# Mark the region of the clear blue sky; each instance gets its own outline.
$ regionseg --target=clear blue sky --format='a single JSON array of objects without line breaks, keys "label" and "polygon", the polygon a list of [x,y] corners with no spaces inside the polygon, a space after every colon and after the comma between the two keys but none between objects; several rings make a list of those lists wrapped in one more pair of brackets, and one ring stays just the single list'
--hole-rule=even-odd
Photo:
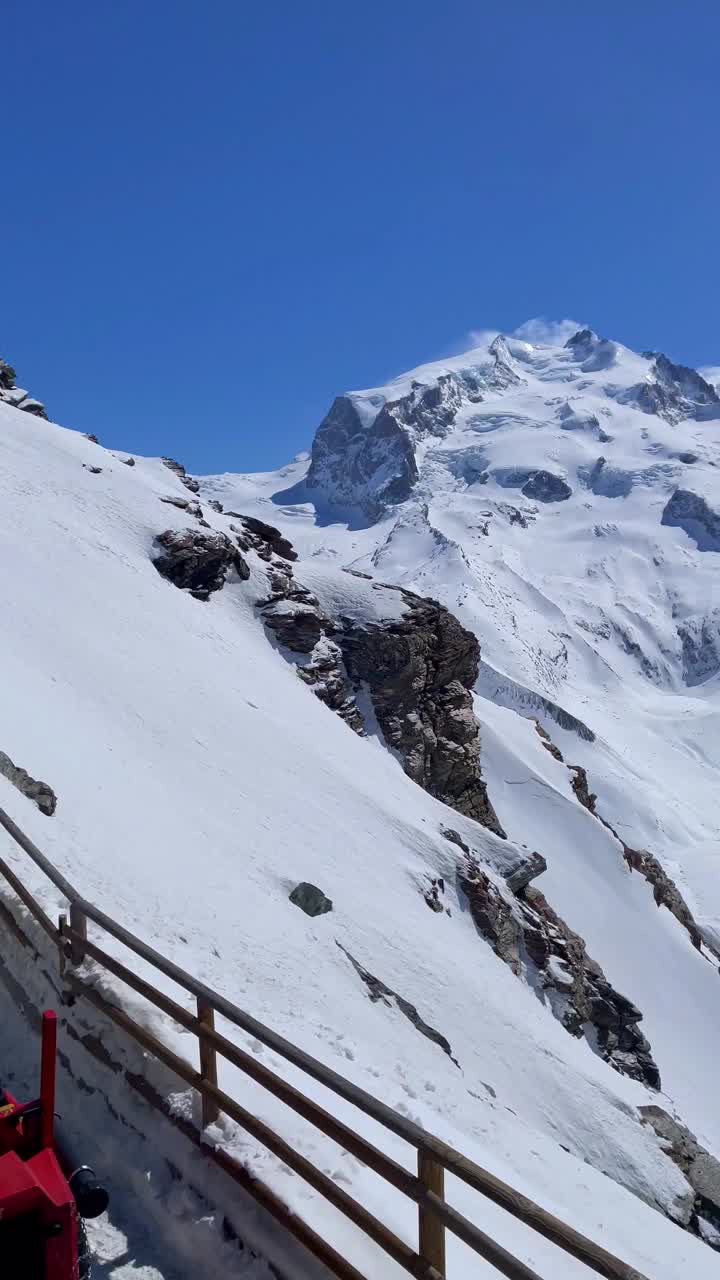
[{"label": "clear blue sky", "polygon": [[173,453],[195,472],[276,467],[306,445],[336,391],[371,384],[458,347],[468,330],[489,326],[510,329],[532,316],[575,317],[635,347],[660,348],[688,364],[720,363],[718,215],[720,207],[718,58],[720,7],[709,0],[546,0],[443,0],[266,0],[4,0],[2,26],[2,272],[0,350],[57,421],[98,432],[103,443],[145,453]]}]

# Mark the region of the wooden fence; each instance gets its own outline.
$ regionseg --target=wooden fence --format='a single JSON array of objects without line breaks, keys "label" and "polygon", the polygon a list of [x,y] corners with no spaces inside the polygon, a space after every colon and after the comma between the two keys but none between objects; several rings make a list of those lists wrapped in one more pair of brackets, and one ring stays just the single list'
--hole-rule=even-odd
[{"label": "wooden fence", "polygon": [[[442,1280],[446,1276],[445,1235],[449,1230],[509,1280],[541,1280],[540,1276],[446,1202],[443,1182],[447,1171],[608,1280],[648,1280],[644,1276],[451,1147],[268,1028],[220,994],[205,986],[82,897],[1,808],[0,825],[67,900],[70,911],[55,924],[12,868],[0,856],[0,874],[56,946],[64,982],[71,996],[89,1001],[146,1052],[198,1092],[201,1098],[203,1127],[212,1123],[221,1112],[233,1119],[360,1229],[416,1280]],[[414,1249],[256,1116],[218,1087],[217,1063],[218,1054],[379,1175],[418,1207],[418,1248]],[[301,1071],[408,1143],[417,1152],[417,1175],[412,1174],[376,1146],[215,1030],[215,1013],[258,1040]],[[206,1145],[203,1152],[235,1180],[339,1280],[366,1280],[353,1264],[285,1206],[275,1194],[221,1148]],[[198,1038],[199,1072],[97,990],[82,965],[86,958],[92,960]],[[88,938],[88,921],[195,998],[195,1016]]]}]

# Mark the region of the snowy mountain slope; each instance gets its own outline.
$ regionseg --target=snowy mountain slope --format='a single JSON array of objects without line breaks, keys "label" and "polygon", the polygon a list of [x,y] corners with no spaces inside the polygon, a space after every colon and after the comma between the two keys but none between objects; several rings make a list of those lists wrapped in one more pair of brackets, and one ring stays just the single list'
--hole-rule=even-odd
[{"label": "snowy mountain slope", "polygon": [[[610,1068],[587,1037],[571,1037],[548,1005],[481,937],[463,888],[463,852],[441,833],[451,826],[470,847],[500,894],[505,874],[535,848],[549,863],[539,884],[616,988],[637,1005],[664,1081],[660,1104],[677,1112],[709,1147],[719,1150],[713,1079],[717,967],[626,865],[618,841],[577,802],[566,766],[547,752],[527,716],[539,715],[569,764],[585,764],[601,811],[631,845],[646,846],[674,871],[702,925],[717,923],[710,782],[717,767],[716,683],[686,685],[674,618],[704,615],[715,553],[700,552],[684,530],[659,523],[673,483],[666,470],[647,477],[644,430],[668,452],[661,465],[702,476],[709,502],[717,422],[671,424],[617,400],[606,348],[594,342],[582,372],[574,353],[523,350],[511,341],[483,354],[487,371],[449,421],[403,426],[418,471],[402,504],[387,504],[388,456],[361,478],[361,504],[338,512],[333,493],[307,489],[307,458],[269,476],[208,478],[199,484],[202,519],[164,499],[194,501],[182,479],[159,460],[124,461],[78,435],[0,404],[3,592],[10,624],[2,630],[4,697],[0,750],[53,787],[59,802],[51,819],[0,777],[0,802],[89,897],[254,1014],[493,1169],[654,1278],[716,1274],[715,1254],[653,1209],[687,1221],[694,1194],[637,1109],[658,1102],[658,1093]],[[292,573],[328,614],[365,627],[403,620],[411,606],[373,582],[396,582],[444,601],[480,639],[485,665],[474,703],[482,728],[482,770],[508,839],[504,841],[411,782],[357,693],[369,734],[360,738],[297,677],[296,657],[270,634],[257,607],[281,567],[209,500],[280,526],[299,554]],[[153,565],[159,533],[241,537],[242,561],[205,603],[161,578]],[[393,1267],[229,1124],[218,1135],[372,1276],[395,1275]],[[360,1167],[290,1118],[276,1116],[284,1132],[412,1242],[413,1215]],[[633,479],[628,495],[610,498],[577,478],[580,467],[596,465],[583,426],[568,432],[556,414],[558,387],[579,393],[574,415],[608,408],[617,416],[607,462]],[[458,1206],[547,1276],[580,1277],[587,1272],[458,1187],[451,1189]],[[517,495],[511,469],[558,475],[574,492],[558,505]],[[333,901],[333,913],[310,920],[287,899],[299,881],[315,882]],[[415,1008],[424,1033],[391,995],[373,1002],[354,962]],[[615,349],[623,395],[652,363]],[[594,740],[558,726],[539,699],[559,704],[590,727]],[[400,388],[355,397],[365,427]],[[459,1246],[452,1246],[450,1277],[489,1274]],[[704,462],[683,464],[672,456],[674,430],[691,443]],[[443,911],[429,910],[427,896],[441,878]],[[410,379],[433,388],[438,373],[417,371]],[[162,1032],[182,1049],[184,1038],[163,1022]],[[259,1113],[275,1118],[271,1102],[257,1099]],[[374,523],[360,510],[371,492]]]},{"label": "snowy mountain slope", "polygon": [[[549,868],[540,885],[617,987],[637,1003],[666,1088],[687,1120],[717,1150],[720,1139],[711,1081],[718,1051],[715,1009],[720,911],[715,790],[720,761],[717,522],[720,505],[720,407],[713,383],[654,354],[641,356],[585,332],[561,348],[495,338],[454,360],[419,368],[388,386],[340,397],[316,435],[310,466],[302,456],[278,475],[207,478],[202,491],[279,525],[306,559],[344,565],[438,598],[479,636],[483,659],[475,706],[483,729],[482,767],[492,802],[507,833],[545,854]],[[569,764],[585,766],[601,818],[633,849],[648,849],[677,887],[712,949],[701,955],[668,912],[653,905],[653,885],[629,867],[622,845],[602,823],[577,807],[567,768],[552,761],[530,724],[517,715],[540,719]],[[405,443],[396,447],[386,416],[369,451],[363,441],[388,406]],[[565,713],[578,718],[580,733],[569,731]]]}]

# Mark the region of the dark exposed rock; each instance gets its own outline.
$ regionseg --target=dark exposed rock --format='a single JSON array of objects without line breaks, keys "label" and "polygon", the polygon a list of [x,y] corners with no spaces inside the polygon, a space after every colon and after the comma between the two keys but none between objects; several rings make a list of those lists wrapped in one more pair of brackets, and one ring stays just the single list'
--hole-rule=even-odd
[{"label": "dark exposed rock", "polygon": [[524,976],[541,999],[548,1001],[553,1013],[574,1037],[592,1032],[591,1041],[599,1054],[618,1071],[659,1089],[661,1080],[647,1040],[638,1028],[643,1014],[608,982],[599,965],[587,955],[585,942],[553,910],[542,893],[529,883],[547,867],[544,858],[535,852],[507,877],[504,890],[482,869],[476,856],[467,852],[458,870],[458,881],[479,932],[517,976]]},{"label": "dark exposed rock", "polygon": [[169,495],[160,498],[160,501],[166,504],[175,506],[179,509],[189,512],[194,515],[198,514],[202,516],[202,510],[199,503],[184,498],[178,495]]},{"label": "dark exposed rock", "polygon": [[374,519],[387,504],[396,504],[407,499],[419,476],[412,443],[413,438],[444,435],[452,423],[465,395],[480,399],[479,388],[451,374],[444,374],[429,386],[415,382],[406,396],[380,406],[374,420],[364,424],[352,399],[346,396],[337,397],[315,435],[307,481],[309,487],[325,489],[335,501],[358,504]]},{"label": "dark exposed rock", "polygon": [[[394,402],[389,402],[388,406],[401,424],[412,429],[419,436],[433,435],[443,437],[453,422],[462,401],[462,383],[451,374],[441,374],[435,383],[428,386],[415,382],[409,394]],[[475,399],[481,399],[478,386],[475,390]]]},{"label": "dark exposed rock", "polygon": [[519,526],[523,528],[528,528],[528,522],[524,514],[517,508],[511,504],[507,503],[498,504],[498,508],[507,518],[510,524]]},{"label": "dark exposed rock", "polygon": [[212,593],[222,588],[229,573],[233,568],[241,579],[249,578],[249,568],[240,553],[225,534],[216,532],[206,533],[195,530],[167,530],[156,538],[156,543],[162,552],[152,560],[158,572],[179,588],[189,591],[195,598],[206,601]]},{"label": "dark exposed rock", "polygon": [[4,360],[0,359],[0,400],[11,406],[45,419],[47,416],[44,405],[39,401],[29,396],[25,389],[16,386],[16,374],[14,368]]},{"label": "dark exposed rock", "polygon": [[132,467],[136,466],[135,457],[129,457],[122,460],[125,465]]},{"label": "dark exposed rock", "polygon": [[720,609],[716,609],[706,616],[688,617],[678,624],[678,634],[682,647],[683,679],[688,686],[694,687],[720,672]]},{"label": "dark exposed rock", "polygon": [[613,620],[610,625],[612,632],[625,652],[636,660],[646,678],[657,683],[662,679],[663,673],[658,662],[646,654],[638,642],[627,628]]},{"label": "dark exposed rock", "polygon": [[183,485],[189,490],[194,493],[199,493],[200,487],[199,482],[189,475],[183,465],[170,457],[163,457],[162,461],[180,480]]},{"label": "dark exposed rock", "polygon": [[211,509],[217,513],[222,514],[223,512],[223,505],[220,501],[213,499],[209,499],[207,504]]},{"label": "dark exposed rock", "polygon": [[450,1043],[444,1036],[423,1020],[416,1007],[388,987],[360,964],[340,942],[336,943],[367,987],[369,996],[373,1004],[381,1001],[388,1007],[396,1006],[420,1033],[437,1045],[449,1056],[456,1066],[459,1065],[453,1056]]},{"label": "dark exposed rock", "polygon": [[324,620],[316,605],[293,599],[274,601],[262,608],[262,618],[264,623],[274,634],[278,642],[295,653],[309,654],[324,634]]},{"label": "dark exposed rock", "polygon": [[95,434],[89,433],[85,433],[85,438],[90,442],[95,444],[99,444],[98,438]]},{"label": "dark exposed rock", "polygon": [[294,579],[291,565],[275,562],[269,566],[270,596],[258,603],[263,622],[286,649],[309,659],[297,663],[299,676],[358,733],[363,732],[363,720],[356,701],[356,690],[367,687],[377,722],[389,747],[397,752],[407,774],[436,797],[504,836],[480,773],[480,734],[470,694],[478,672],[479,644],[441,604],[383,584],[377,587],[400,593],[406,610],[404,616],[373,624],[346,617],[330,619],[323,614],[316,597]]},{"label": "dark exposed rock", "polygon": [[658,861],[649,851],[632,849],[621,841],[626,862],[634,870],[640,872],[653,887],[653,896],[656,904],[665,906],[686,929],[694,946],[700,950],[702,946],[703,938],[699,928],[689,908],[677,887]]},{"label": "dark exposed rock", "polygon": [[364,722],[351,691],[339,646],[334,641],[323,637],[313,648],[308,662],[297,667],[297,675],[310,686],[317,697],[344,720],[360,736],[364,736]]},{"label": "dark exposed rock", "polygon": [[614,837],[621,846],[626,863],[631,869],[640,873],[652,885],[654,900],[658,906],[665,906],[686,930],[694,946],[700,951],[704,942],[713,953],[720,957],[712,940],[705,939],[680,891],[651,852],[632,848],[626,843],[607,819],[596,811],[597,795],[590,792],[586,770],[580,766],[568,766],[573,775],[572,787],[580,803],[591,812]]},{"label": "dark exposed rock", "polygon": [[[364,733],[364,725],[348,679],[340,649],[334,639],[335,626],[321,611],[318,600],[310,591],[295,580],[291,564],[283,560],[273,562],[268,569],[270,595],[259,602],[260,616],[276,642],[297,656],[296,663],[297,674],[313,691],[318,699],[339,715],[359,736]],[[250,533],[254,546],[267,547],[269,543]]]},{"label": "dark exposed rock", "polygon": [[490,944],[497,955],[517,974],[521,972],[520,953],[521,931],[517,914],[512,905],[482,869],[474,856],[469,855],[459,870],[459,884],[468,901],[473,919],[480,933]]},{"label": "dark exposed rock", "polygon": [[420,440],[445,437],[462,405],[482,401],[485,388],[500,390],[520,382],[506,340],[499,335],[488,348],[492,363],[481,368],[441,373],[429,383],[414,380],[406,394],[388,401],[366,397],[358,404],[351,395],[338,397],[316,432],[307,479],[309,489],[322,491],[331,502],[359,507],[371,519],[377,519],[387,506],[406,501],[419,477],[414,447]]},{"label": "dark exposed rock", "polygon": [[16,372],[12,366],[4,360],[0,358],[0,390],[11,390],[15,388]]},{"label": "dark exposed rock", "polygon": [[572,490],[563,478],[545,470],[538,470],[533,472],[520,491],[528,498],[545,503],[557,502],[566,500],[572,495]]},{"label": "dark exposed rock", "polygon": [[[332,632],[332,626],[320,609],[317,597],[295,580],[290,565],[274,563],[268,570],[270,595],[258,602],[263,623],[273,634],[275,640],[293,653],[309,655],[327,631]],[[261,546],[267,546],[266,540],[261,540]]]},{"label": "dark exposed rock", "polygon": [[87,464],[83,464],[83,469],[87,469],[92,475],[97,475],[102,473],[102,468],[97,466],[88,466]]},{"label": "dark exposed rock", "polygon": [[301,882],[292,891],[289,896],[290,902],[297,906],[309,916],[313,917],[330,912],[333,908],[333,902],[325,896],[319,888],[308,882]]},{"label": "dark exposed rock", "polygon": [[581,363],[583,370],[588,372],[609,368],[615,361],[617,349],[614,343],[606,339],[601,338],[588,328],[579,331],[566,341],[565,347],[571,351],[574,358]]},{"label": "dark exposed rock", "polygon": [[660,1075],[647,1040],[638,1027],[643,1015],[628,999],[615,990],[605,977],[599,965],[588,956],[584,940],[559,917],[539,890],[531,886],[521,892],[520,907],[524,918],[523,935],[528,953],[536,965],[541,986],[550,996],[553,1010],[571,1034],[580,1035],[593,1027],[598,1053],[617,1071],[659,1089]]},{"label": "dark exposed rock", "polygon": [[596,334],[591,329],[586,327],[578,331],[567,340],[565,344],[566,349],[570,349],[577,358],[584,359],[592,350],[594,346],[599,340]]},{"label": "dark exposed rock", "polygon": [[478,676],[479,643],[440,603],[402,592],[407,611],[402,619],[363,625],[344,618],[338,640],[351,681],[368,688],[377,720],[388,745],[398,753],[406,773],[434,796],[504,836],[480,775],[480,732],[474,715],[471,691]]},{"label": "dark exposed rock", "polygon": [[[651,1105],[638,1107],[643,1121],[653,1129],[660,1140],[663,1150],[685,1175],[695,1195],[695,1199],[684,1225],[720,1252],[720,1161],[698,1143],[696,1136],[685,1126],[658,1106]],[[710,1230],[703,1229],[709,1224]]]},{"label": "dark exposed rock", "polygon": [[441,833],[446,839],[461,849],[466,855],[470,855],[470,849],[466,842],[461,837],[458,832],[453,829],[447,828],[442,828]]},{"label": "dark exposed rock", "polygon": [[518,865],[505,875],[506,884],[512,893],[518,894],[547,869],[547,862],[543,855],[535,851],[521,861]]},{"label": "dark exposed rock", "polygon": [[254,517],[243,516],[236,512],[227,512],[228,516],[242,520],[245,530],[257,539],[256,549],[260,552],[263,547],[268,555],[274,554],[287,561],[296,561],[298,556],[291,543],[278,529]]},{"label": "dark exposed rock", "polygon": [[438,877],[432,877],[428,886],[424,891],[423,896],[426,903],[435,913],[443,913],[445,908],[440,895],[444,893],[444,882],[442,878]]},{"label": "dark exposed rock", "polygon": [[681,394],[696,404],[720,404],[720,398],[715,388],[700,375],[695,369],[672,362],[664,354],[660,353],[655,358],[655,372],[657,377],[665,386],[678,388]]},{"label": "dark exposed rock", "polygon": [[385,405],[370,425],[364,424],[353,401],[347,396],[337,397],[317,431],[313,442],[307,484],[310,489],[322,489],[333,501],[360,506],[372,519],[377,518],[386,502],[398,502],[407,497],[419,476],[410,439],[390,409]]},{"label": "dark exposed rock", "polygon": [[538,720],[534,719],[536,731],[541,739],[544,747],[558,762],[563,763],[564,758],[560,750],[552,741],[550,736]]},{"label": "dark exposed rock", "polygon": [[699,551],[720,551],[720,513],[712,509],[703,497],[690,491],[678,488],[672,495],[665,507],[660,522],[666,526],[682,528],[693,540]]},{"label": "dark exposed rock", "polygon": [[626,390],[618,397],[622,402],[631,404],[646,413],[658,415],[673,424],[685,418],[703,419],[709,416],[717,416],[720,399],[715,388],[694,369],[673,363],[664,354],[648,352],[645,357],[654,360],[649,379]]},{"label": "dark exposed rock", "polygon": [[596,814],[595,806],[597,798],[596,794],[590,792],[586,771],[584,767],[576,765],[569,765],[568,768],[572,775],[571,784],[573,790],[578,800],[588,811],[594,815]]},{"label": "dark exposed rock", "polygon": [[32,778],[24,768],[15,765],[8,755],[0,751],[0,774],[19,790],[22,794],[35,803],[40,811],[47,816],[51,816],[55,812],[57,801],[55,793],[47,783]]}]

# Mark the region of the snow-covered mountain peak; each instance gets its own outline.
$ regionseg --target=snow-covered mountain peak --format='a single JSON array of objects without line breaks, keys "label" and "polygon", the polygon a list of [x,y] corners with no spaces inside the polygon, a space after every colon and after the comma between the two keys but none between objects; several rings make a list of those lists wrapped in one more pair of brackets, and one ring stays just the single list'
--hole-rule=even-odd
[{"label": "snow-covered mountain peak", "polygon": [[[264,1020],[482,1162],[658,1280],[715,1275],[716,1257],[669,1220],[720,1246],[717,973],[720,950],[717,783],[720,760],[720,422],[713,379],[581,329],[542,341],[536,333],[479,336],[467,353],[422,366],[383,386],[339,395],[317,432],[312,450],[273,474],[191,477],[173,460],[131,458],[0,403],[6,627],[1,651],[7,687],[0,755],[2,803],[89,897]],[[223,1140],[336,1245],[348,1242],[277,1164],[229,1128]],[[578,1280],[582,1269],[514,1239],[512,1225],[477,1219],[543,1274]],[[363,1168],[306,1145],[312,1159],[334,1169],[375,1212],[383,1195]],[[309,883],[333,908],[308,919],[291,894]],[[468,1280],[478,1269],[458,1252],[450,1261],[449,1280]],[[393,1277],[361,1249],[351,1254],[365,1274]]]},{"label": "snow-covered mountain peak", "polygon": [[698,434],[694,425],[720,419],[720,396],[703,376],[656,353],[638,354],[585,328],[557,346],[490,334],[467,353],[419,367],[384,386],[340,395],[316,432],[307,479],[308,495],[336,507],[356,507],[373,521],[432,484],[444,484],[438,465],[465,486],[488,482],[544,503],[564,501],[586,489],[610,497],[628,493],[639,484],[670,491],[696,456],[712,463],[716,433],[712,429]]}]

